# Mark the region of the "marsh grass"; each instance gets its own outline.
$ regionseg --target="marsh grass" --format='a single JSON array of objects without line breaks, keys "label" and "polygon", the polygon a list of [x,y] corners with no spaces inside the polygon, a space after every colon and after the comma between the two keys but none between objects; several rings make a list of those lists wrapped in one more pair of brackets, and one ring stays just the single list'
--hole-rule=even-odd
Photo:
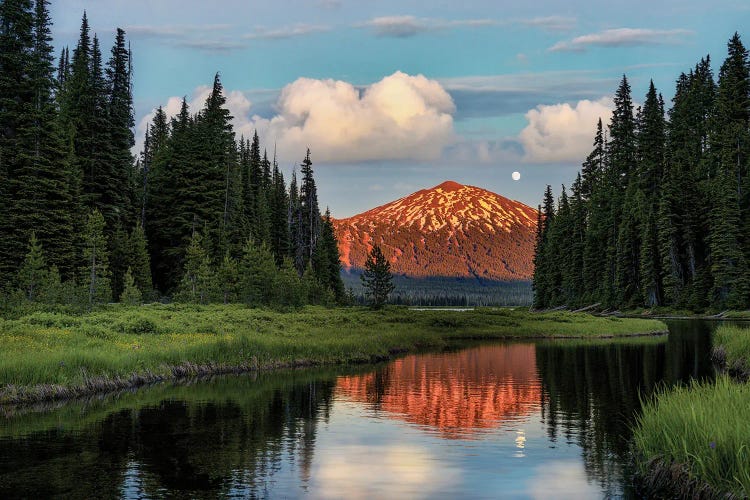
[{"label": "marsh grass", "polygon": [[712,382],[697,382],[658,394],[655,399],[646,402],[634,434],[634,444],[639,463],[641,475],[649,493],[658,496],[708,497],[732,495],[738,498],[747,498],[750,494],[750,399],[750,385],[738,383],[723,375]]},{"label": "marsh grass", "polygon": [[662,332],[667,329],[663,323],[651,320],[594,317],[589,315],[564,312],[533,314],[523,310],[483,309],[472,311],[411,311],[406,308],[387,308],[381,312],[358,308],[327,309],[313,306],[287,313],[233,305],[155,305],[137,307],[111,306],[81,316],[62,312],[36,312],[14,319],[0,321],[0,402],[12,402],[67,398],[102,391],[109,391],[170,378],[295,366],[366,363],[387,359],[395,353],[424,348],[440,348],[457,339],[546,338],[593,338]]},{"label": "marsh grass", "polygon": [[746,381],[750,378],[750,327],[746,326],[728,325],[723,325],[716,329],[714,336],[714,345],[713,358],[721,368],[726,370],[729,374],[741,380]]}]

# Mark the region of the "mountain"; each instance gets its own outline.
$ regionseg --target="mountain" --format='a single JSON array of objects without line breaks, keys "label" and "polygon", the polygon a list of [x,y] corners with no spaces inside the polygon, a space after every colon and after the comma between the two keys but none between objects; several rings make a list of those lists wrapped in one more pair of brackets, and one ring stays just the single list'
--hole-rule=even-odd
[{"label": "mountain", "polygon": [[375,241],[390,260],[393,272],[416,278],[439,276],[470,278],[503,281],[530,280],[533,273],[533,260],[537,219],[537,211],[529,206],[477,187],[447,181],[435,187],[419,191],[400,199],[352,217],[333,221],[339,243],[342,265],[349,271],[363,268],[366,257]]}]

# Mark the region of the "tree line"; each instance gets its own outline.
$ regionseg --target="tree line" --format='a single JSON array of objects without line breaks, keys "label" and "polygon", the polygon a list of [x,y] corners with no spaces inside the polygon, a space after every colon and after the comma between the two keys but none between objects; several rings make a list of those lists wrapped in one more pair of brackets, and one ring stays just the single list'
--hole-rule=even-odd
[{"label": "tree line", "polygon": [[607,129],[599,119],[593,147],[568,193],[564,185],[556,203],[548,185],[539,212],[534,278],[535,306],[539,308],[600,304],[606,308],[626,308],[667,306],[697,310],[750,307],[750,160],[750,64],[747,51],[737,33],[728,41],[728,55],[715,82],[709,55],[699,61],[694,68],[678,77],[671,109],[665,115],[665,105],[652,80],[642,106],[634,109],[629,82],[624,75],[614,97],[615,108]]},{"label": "tree line", "polygon": [[132,56],[125,32],[118,28],[106,63],[97,34],[92,35],[85,12],[75,48],[63,48],[56,62],[51,43],[51,23],[46,0],[3,0],[0,4],[0,285],[6,302],[22,301],[92,305],[120,300],[133,303],[165,297],[194,302],[244,302],[255,305],[272,304],[339,303],[347,300],[340,274],[338,247],[329,213],[321,214],[309,149],[300,167],[300,180],[294,172],[288,186],[275,158],[263,151],[257,133],[250,139],[236,139],[219,75],[203,108],[193,113],[184,99],[179,114],[170,119],[160,107],[147,131],[143,151],[134,158]]}]

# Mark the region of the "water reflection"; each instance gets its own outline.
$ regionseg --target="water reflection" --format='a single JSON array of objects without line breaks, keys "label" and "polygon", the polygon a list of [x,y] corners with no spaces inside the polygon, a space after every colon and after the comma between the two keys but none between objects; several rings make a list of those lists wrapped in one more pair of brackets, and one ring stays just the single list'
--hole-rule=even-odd
[{"label": "water reflection", "polygon": [[494,428],[505,422],[517,420],[532,413],[539,404],[541,391],[536,369],[535,348],[534,344],[512,344],[508,345],[485,346],[454,353],[413,356],[400,359],[373,373],[358,376],[338,378],[336,393],[356,401],[364,402],[376,409],[392,413],[395,417],[436,430],[445,438],[466,438],[479,429]]},{"label": "water reflection", "polygon": [[236,497],[333,498],[410,497],[558,497],[565,494],[578,497],[619,496],[628,493],[628,443],[632,422],[640,407],[639,394],[647,394],[659,385],[712,375],[707,356],[711,345],[706,323],[673,323],[671,337],[621,342],[552,342],[533,344],[482,345],[454,352],[409,356],[380,367],[361,367],[357,373],[336,371],[297,371],[254,377],[224,377],[182,386],[162,386],[37,412],[7,411],[0,419],[0,498],[33,497],[97,498]]}]

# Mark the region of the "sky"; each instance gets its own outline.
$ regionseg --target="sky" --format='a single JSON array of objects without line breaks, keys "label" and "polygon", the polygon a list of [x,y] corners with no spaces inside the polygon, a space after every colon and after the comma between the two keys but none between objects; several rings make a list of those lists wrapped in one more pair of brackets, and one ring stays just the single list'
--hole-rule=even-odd
[{"label": "sky", "polygon": [[[112,46],[116,26],[125,29],[133,50],[136,134],[139,145],[155,108],[163,105],[168,113],[176,113],[184,96],[195,113],[203,106],[215,73],[220,73],[237,133],[249,137],[257,130],[263,146],[272,154],[274,147],[287,177],[310,147],[321,206],[329,206],[334,217],[347,217],[447,180],[478,186],[535,207],[548,183],[558,192],[562,183],[569,186],[591,146],[597,118],[608,121],[614,92],[623,74],[628,76],[636,103],[643,100],[651,78],[669,104],[678,75],[691,69],[705,54],[711,54],[715,75],[726,55],[726,43],[735,31],[750,38],[750,0],[663,0],[599,1],[409,0],[250,0],[50,0],[55,48],[75,45],[84,9],[104,48]],[[511,179],[513,171],[522,173],[519,182]]]}]

